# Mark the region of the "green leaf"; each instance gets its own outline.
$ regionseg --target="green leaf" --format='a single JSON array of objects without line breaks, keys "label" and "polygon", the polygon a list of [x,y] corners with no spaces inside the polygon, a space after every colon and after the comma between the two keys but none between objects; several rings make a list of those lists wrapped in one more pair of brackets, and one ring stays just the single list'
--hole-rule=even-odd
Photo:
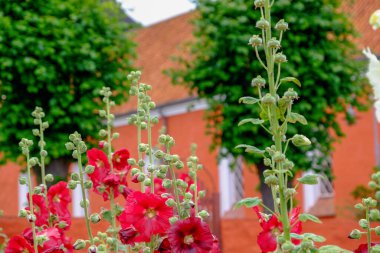
[{"label": "green leaf", "polygon": [[297,113],[291,112],[288,117],[288,121],[291,123],[295,123],[298,122],[304,125],[307,125],[307,121],[305,117],[304,116]]},{"label": "green leaf", "polygon": [[315,242],[323,242],[327,240],[322,236],[317,235],[312,233],[305,233],[304,232],[303,237],[311,240]]},{"label": "green leaf", "polygon": [[296,179],[301,183],[304,184],[313,185],[318,184],[318,179],[319,175],[313,174],[311,175],[306,175],[301,178]]},{"label": "green leaf", "polygon": [[320,219],[313,215],[305,213],[299,215],[299,220],[302,222],[306,222],[308,220],[312,221],[316,223],[322,223]]},{"label": "green leaf", "polygon": [[328,245],[320,247],[318,252],[321,253],[352,253],[351,251],[343,249],[337,246],[333,245]]},{"label": "green leaf", "polygon": [[260,154],[262,155],[266,152],[263,150],[261,150],[253,146],[248,145],[244,144],[241,144],[237,146],[236,145],[235,149],[241,148],[245,148],[245,152],[249,153]]},{"label": "green leaf", "polygon": [[291,233],[290,235],[292,239],[293,238],[295,239],[302,240],[304,238],[303,235],[300,235],[295,233]]},{"label": "green leaf", "polygon": [[287,78],[283,78],[279,81],[284,82],[292,82],[296,84],[297,86],[301,87],[301,83],[300,82],[297,78],[293,77],[285,77]]},{"label": "green leaf", "polygon": [[255,198],[246,198],[239,201],[235,204],[236,209],[237,208],[241,208],[240,207],[244,206],[248,208],[251,208],[257,206],[261,204],[262,200],[257,197],[253,197]]},{"label": "green leaf", "polygon": [[248,118],[250,119],[245,119],[240,121],[238,124],[238,126],[240,126],[247,123],[251,123],[255,125],[264,123],[264,120],[258,119]]},{"label": "green leaf", "polygon": [[110,210],[102,210],[101,213],[103,219],[108,221],[108,222],[112,223],[112,215]]},{"label": "green leaf", "polygon": [[253,97],[245,96],[246,97],[242,97],[239,99],[239,103],[248,104],[254,104],[260,101],[259,99]]}]

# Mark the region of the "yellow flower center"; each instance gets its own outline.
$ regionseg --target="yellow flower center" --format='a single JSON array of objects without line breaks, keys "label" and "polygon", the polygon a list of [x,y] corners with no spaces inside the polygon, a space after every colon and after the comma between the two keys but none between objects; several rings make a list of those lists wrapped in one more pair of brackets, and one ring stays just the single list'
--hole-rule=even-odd
[{"label": "yellow flower center", "polygon": [[145,216],[149,218],[150,219],[154,218],[154,216],[155,218],[157,214],[156,210],[152,209],[154,208],[150,208],[145,211]]},{"label": "yellow flower center", "polygon": [[192,235],[188,235],[184,237],[184,243],[188,245],[192,244],[193,242],[194,244],[194,239]]}]

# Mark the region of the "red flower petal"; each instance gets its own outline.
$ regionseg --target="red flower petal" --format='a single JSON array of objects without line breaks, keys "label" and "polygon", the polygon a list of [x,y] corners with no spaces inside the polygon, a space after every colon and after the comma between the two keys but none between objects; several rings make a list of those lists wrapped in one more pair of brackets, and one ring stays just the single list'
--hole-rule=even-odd
[{"label": "red flower petal", "polygon": [[30,253],[34,253],[34,250],[32,245],[28,243],[28,242],[26,239],[22,237],[17,235],[17,236],[12,237],[9,241],[6,247],[4,252],[7,253],[24,253],[28,252]]},{"label": "red flower petal", "polygon": [[130,158],[130,154],[128,150],[126,149],[120,149],[113,154],[112,159],[113,167],[115,170],[122,171],[128,171],[131,167],[128,163],[128,159]]}]

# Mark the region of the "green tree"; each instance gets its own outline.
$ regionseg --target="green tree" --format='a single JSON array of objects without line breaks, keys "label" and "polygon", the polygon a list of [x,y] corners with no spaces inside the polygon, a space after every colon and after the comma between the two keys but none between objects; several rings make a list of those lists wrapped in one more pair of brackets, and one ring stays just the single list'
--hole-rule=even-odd
[{"label": "green tree", "polygon": [[[285,21],[289,23],[291,33],[285,33],[286,38],[282,43],[289,62],[282,64],[282,76],[296,76],[302,83],[303,89],[294,88],[303,99],[295,102],[294,110],[307,116],[308,124],[298,128],[299,132],[311,138],[313,143],[308,156],[289,145],[289,159],[294,162],[298,170],[316,169],[330,175],[329,162],[333,143],[343,134],[337,120],[337,115],[343,112],[350,123],[354,121],[353,109],[363,109],[364,86],[360,80],[360,63],[354,59],[357,52],[355,46],[349,39],[356,33],[346,14],[339,11],[342,1],[338,0],[315,1],[311,0],[275,0],[276,2],[272,9],[273,22],[280,21],[275,17],[285,17]],[[191,58],[178,58],[183,67],[170,71],[174,81],[187,85],[192,91],[196,91],[200,97],[206,98],[211,106],[206,113],[210,131],[214,140],[214,147],[221,147],[224,155],[228,153],[238,156],[243,151],[235,148],[238,144],[244,143],[261,148],[271,145],[267,134],[259,125],[245,124],[238,128],[237,124],[243,119],[260,115],[259,106],[252,105],[239,106],[239,97],[250,95],[258,97],[257,88],[251,88],[251,80],[259,75],[266,77],[264,70],[256,59],[255,52],[247,44],[251,35],[262,31],[254,26],[259,19],[259,11],[254,9],[254,0],[240,0],[232,1],[226,0],[199,0],[196,17],[194,21],[194,41],[190,45]],[[249,164],[256,164],[261,174],[265,168],[260,157],[245,153],[244,157]],[[261,183],[261,191],[268,197],[264,197],[265,202],[270,205],[271,197],[266,186]],[[297,133],[296,127],[292,125],[288,128],[289,137]],[[289,85],[282,85],[280,93],[289,88]],[[263,52],[259,50],[260,57],[264,59]]]},{"label": "green tree", "polygon": [[94,115],[100,101],[95,99],[103,86],[107,86],[115,91],[115,100],[118,105],[125,100],[128,92],[126,73],[131,67],[135,46],[128,33],[129,25],[124,22],[120,5],[113,0],[39,0],[27,1],[2,0],[0,5],[0,92],[2,100],[0,104],[0,143],[1,161],[17,160],[20,154],[18,143],[22,137],[32,139],[31,130],[34,126],[31,113],[37,105],[45,110],[47,120],[51,125],[45,133],[46,147],[50,160],[58,165],[65,166],[71,158],[64,145],[68,140],[68,134],[78,131],[88,140],[96,139],[99,121]]}]

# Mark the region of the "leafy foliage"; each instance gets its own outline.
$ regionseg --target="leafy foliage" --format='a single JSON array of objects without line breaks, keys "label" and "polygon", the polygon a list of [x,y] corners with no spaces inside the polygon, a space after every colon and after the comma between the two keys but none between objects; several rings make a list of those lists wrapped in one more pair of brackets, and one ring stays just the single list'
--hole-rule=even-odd
[{"label": "leafy foliage", "polygon": [[[301,132],[312,139],[312,159],[296,148],[289,146],[288,158],[295,162],[297,169],[308,170],[313,165],[314,170],[325,169],[330,165],[322,163],[329,158],[335,138],[343,135],[337,119],[339,113],[344,113],[348,122],[353,122],[356,116],[350,112],[354,109],[366,109],[362,98],[365,94],[365,86],[360,80],[361,63],[355,60],[356,49],[349,39],[355,34],[353,26],[345,14],[338,11],[342,1],[336,0],[317,1],[305,0],[292,1],[288,0],[276,0],[272,10],[274,24],[279,20],[275,17],[285,17],[285,21],[289,23],[291,33],[285,33],[282,43],[290,63],[282,64],[282,76],[294,76],[298,78],[284,78],[280,93],[291,86],[303,98],[295,103],[294,121],[302,124],[290,125],[288,130],[289,136]],[[253,26],[259,18],[259,12],[253,8],[253,1],[243,0],[232,1],[224,0],[217,1],[209,0],[200,0],[198,4],[198,12],[194,22],[194,31],[195,41],[190,44],[191,60],[179,58],[182,68],[169,71],[174,81],[185,84],[193,91],[197,91],[200,97],[206,98],[210,105],[207,115],[209,130],[214,139],[214,147],[219,146],[236,156],[243,153],[243,149],[234,149],[238,144],[243,143],[261,148],[272,145],[265,131],[258,124],[245,124],[237,128],[237,124],[246,118],[259,115],[259,107],[254,105],[258,94],[250,85],[252,79],[258,75],[265,76],[264,71],[257,60],[254,51],[246,45],[252,34],[261,32]],[[260,156],[245,153],[245,157],[248,162],[260,163]],[[249,97],[241,98],[249,93],[253,94],[254,98]],[[246,107],[239,106],[239,100],[246,104]],[[297,115],[307,115],[306,119]]]},{"label": "leafy foliage", "polygon": [[50,145],[46,148],[51,158],[68,158],[69,154],[65,151],[64,144],[67,140],[69,134],[77,130],[87,139],[93,139],[99,124],[98,120],[93,115],[100,101],[93,99],[104,85],[111,87],[115,92],[115,101],[118,105],[125,100],[128,91],[127,76],[126,72],[131,69],[131,60],[134,54],[134,46],[127,31],[128,27],[119,5],[113,0],[85,0],[81,1],[71,0],[64,1],[58,0],[44,0],[22,1],[5,0],[0,2],[0,82],[0,92],[2,100],[0,104],[0,137],[2,157],[2,163],[7,159],[16,160],[20,151],[17,144],[22,137],[30,137],[33,124],[29,117],[35,106],[39,106],[45,109],[47,122],[55,122],[46,131],[46,141]]}]

